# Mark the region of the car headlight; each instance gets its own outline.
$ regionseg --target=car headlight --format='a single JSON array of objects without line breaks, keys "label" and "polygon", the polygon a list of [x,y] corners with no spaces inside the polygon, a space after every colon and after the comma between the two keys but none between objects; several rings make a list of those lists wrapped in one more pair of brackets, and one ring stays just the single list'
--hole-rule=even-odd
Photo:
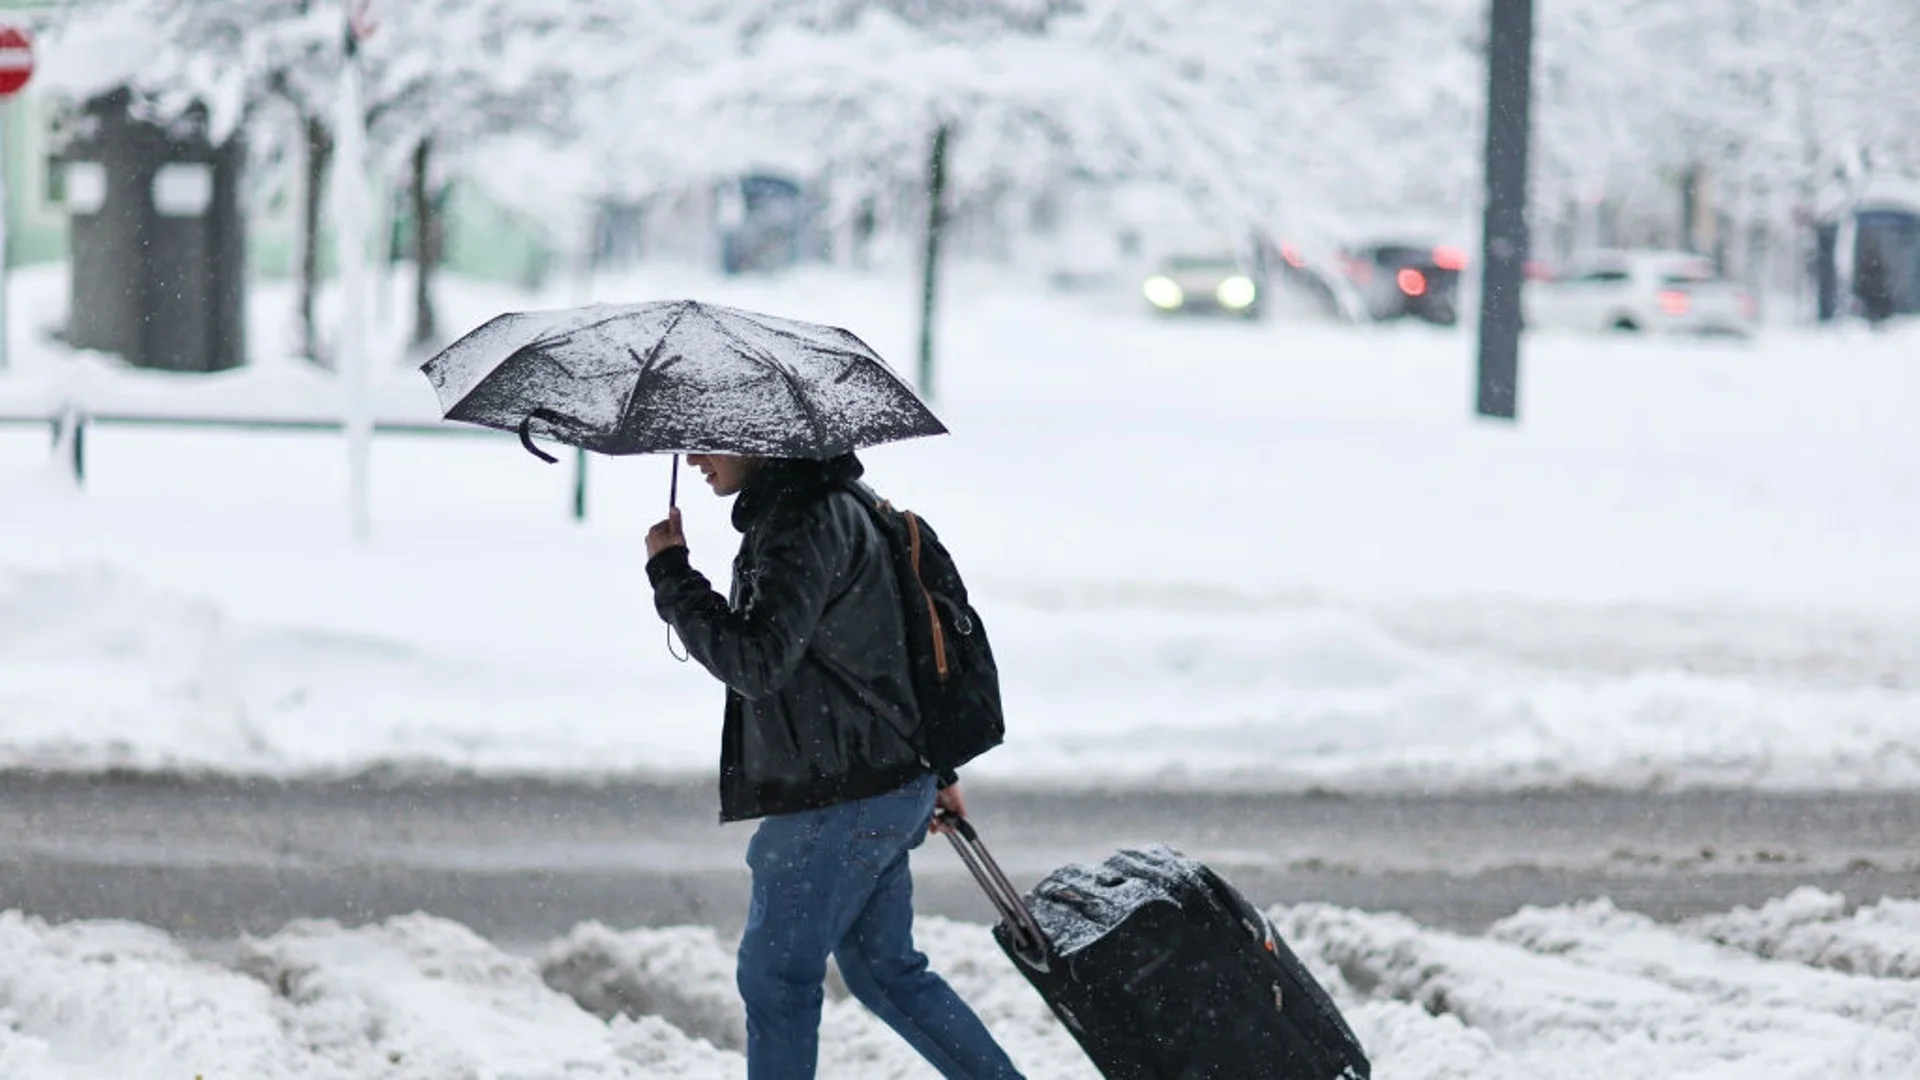
[{"label": "car headlight", "polygon": [[1172,310],[1181,307],[1185,300],[1184,291],[1176,281],[1164,276],[1154,276],[1146,280],[1143,286],[1143,294],[1149,303],[1162,310]]},{"label": "car headlight", "polygon": [[1234,310],[1242,310],[1251,306],[1256,301],[1258,293],[1256,285],[1250,278],[1243,276],[1234,276],[1226,279],[1219,284],[1215,292],[1216,298],[1223,307]]}]

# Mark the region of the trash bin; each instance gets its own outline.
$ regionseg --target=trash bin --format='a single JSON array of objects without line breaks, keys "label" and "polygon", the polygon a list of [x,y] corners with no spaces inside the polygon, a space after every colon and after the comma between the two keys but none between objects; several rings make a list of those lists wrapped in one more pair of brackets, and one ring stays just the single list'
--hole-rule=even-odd
[{"label": "trash bin", "polygon": [[139,367],[204,372],[229,369],[244,363],[244,227],[240,194],[245,145],[238,133],[215,145],[204,106],[194,105],[171,119],[152,119],[135,110],[133,93],[122,88],[85,102],[56,155],[65,175],[68,198],[72,285],[66,338],[71,346],[115,353]]}]

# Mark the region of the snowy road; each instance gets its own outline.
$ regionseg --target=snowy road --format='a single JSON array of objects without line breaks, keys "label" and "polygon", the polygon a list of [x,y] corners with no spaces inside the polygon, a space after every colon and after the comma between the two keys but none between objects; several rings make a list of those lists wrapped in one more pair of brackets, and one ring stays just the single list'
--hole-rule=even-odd
[{"label": "snowy road", "polygon": [[[129,918],[202,940],[276,931],[291,918],[324,916],[355,924],[419,910],[453,919],[503,944],[541,942],[590,919],[618,926],[705,924],[736,933],[746,884],[740,860],[751,826],[716,826],[713,796],[705,783],[580,785],[502,780],[265,783],[32,776],[0,775],[0,906],[56,919]],[[1430,925],[1477,930],[1527,904],[1552,905],[1599,897],[1664,920],[1765,902],[1807,884],[1855,898],[1920,897],[1920,851],[1912,843],[1920,793],[1811,794],[1570,792],[1436,796],[1205,796],[1164,792],[1055,794],[979,785],[973,796],[975,818],[1011,874],[1024,885],[1062,861],[1098,859],[1120,844],[1165,841],[1213,862],[1262,905],[1316,901],[1365,910],[1402,912]],[[921,911],[986,922],[990,911],[943,845],[918,855]]]}]

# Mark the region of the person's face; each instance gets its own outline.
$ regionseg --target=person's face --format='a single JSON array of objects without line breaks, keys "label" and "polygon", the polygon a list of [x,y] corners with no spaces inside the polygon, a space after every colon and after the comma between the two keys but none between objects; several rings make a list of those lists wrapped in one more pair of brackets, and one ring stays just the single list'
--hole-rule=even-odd
[{"label": "person's face", "polygon": [[730,496],[736,494],[743,488],[754,467],[758,463],[758,459],[722,454],[694,454],[687,457],[689,465],[701,471],[706,481],[717,496]]}]

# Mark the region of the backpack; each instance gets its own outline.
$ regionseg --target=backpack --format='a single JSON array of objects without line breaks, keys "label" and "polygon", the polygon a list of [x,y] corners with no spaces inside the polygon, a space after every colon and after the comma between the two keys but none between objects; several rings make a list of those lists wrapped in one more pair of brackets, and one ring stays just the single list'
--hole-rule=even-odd
[{"label": "backpack", "polygon": [[852,483],[846,488],[867,507],[887,548],[902,598],[909,668],[921,718],[914,745],[934,771],[949,778],[959,767],[1003,742],[1005,731],[997,668],[982,620],[969,603],[967,591],[955,563],[930,526],[911,511],[898,510],[864,484]]}]

